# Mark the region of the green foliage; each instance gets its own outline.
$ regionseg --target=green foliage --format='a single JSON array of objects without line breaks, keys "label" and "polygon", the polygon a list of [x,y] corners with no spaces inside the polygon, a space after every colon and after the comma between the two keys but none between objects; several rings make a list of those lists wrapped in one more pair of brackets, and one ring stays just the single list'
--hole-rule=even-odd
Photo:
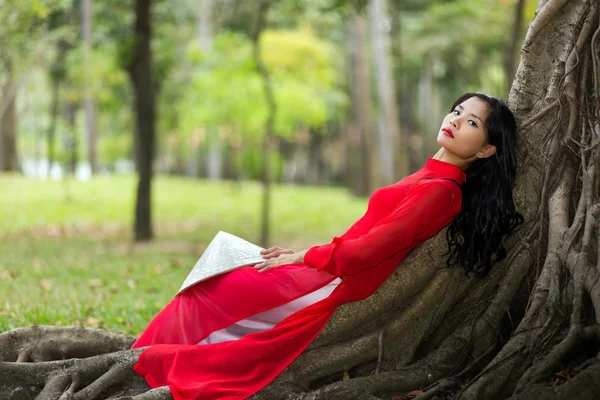
[{"label": "green foliage", "polygon": [[[115,0],[94,1],[92,49],[86,62],[81,45],[81,3],[73,0],[6,0],[0,2],[0,18],[7,22],[0,27],[0,90],[7,79],[9,64],[17,66],[11,79],[24,82],[24,96],[19,98],[19,150],[23,159],[45,154],[45,146],[41,141],[49,125],[49,84],[27,84],[36,70],[65,78],[60,101],[78,103],[77,130],[84,132],[81,102],[84,87],[89,86],[96,104],[99,159],[102,164],[109,164],[119,157],[131,157],[132,116],[133,98],[126,68],[131,59],[133,14],[132,3]],[[153,65],[157,80],[158,158],[174,160],[183,165],[204,150],[217,135],[227,142],[242,146],[255,155],[234,161],[242,165],[249,159],[259,159],[267,114],[262,80],[257,72],[248,35],[254,27],[258,3],[241,0],[216,1],[213,16],[214,46],[211,52],[203,54],[198,43],[198,3],[193,0],[180,0],[175,7],[172,2],[162,0],[153,3]],[[271,74],[277,109],[273,133],[293,143],[298,129],[311,128],[312,132],[327,132],[326,123],[345,124],[350,117],[348,95],[348,20],[354,12],[367,13],[367,0],[278,0],[273,2],[260,43],[262,55]],[[400,104],[405,96],[414,96],[427,66],[432,65],[435,83],[443,102],[466,90],[481,90],[496,95],[503,89],[502,52],[506,43],[516,0],[388,0],[391,22],[392,57]],[[527,0],[524,24],[533,17],[538,1]],[[69,49],[64,57],[60,51],[62,44]],[[249,171],[258,171],[253,160]],[[64,130],[59,122],[58,140]]]},{"label": "green foliage", "polygon": [[[132,245],[128,235],[134,201],[136,182],[135,176],[97,177],[86,183],[72,181],[68,183],[28,180],[18,176],[0,175],[0,220],[12,222],[2,226],[0,245],[0,301],[1,305],[0,332],[18,327],[39,324],[83,325],[138,335],[157,312],[170,300],[205,247],[218,230],[225,230],[257,243],[262,190],[260,184],[249,182],[236,184],[209,182],[179,178],[157,177],[153,187],[153,205],[155,209],[157,240],[149,245]],[[327,243],[363,214],[367,200],[353,198],[341,189],[274,186],[272,222],[274,244],[301,250],[315,244]],[[66,192],[70,195],[72,202],[65,201]]]},{"label": "green foliage", "polygon": [[[188,53],[189,61],[197,64],[197,71],[185,93],[180,106],[182,112],[180,129],[190,134],[202,126],[228,126],[250,143],[260,141],[264,133],[264,122],[267,114],[262,78],[257,74],[252,57],[252,44],[244,35],[233,33],[222,33],[215,38],[214,51],[210,54],[200,54],[197,43],[191,42]],[[285,136],[293,135],[300,124],[317,128],[338,115],[337,109],[346,106],[345,97],[338,87],[339,83],[336,77],[337,64],[334,60],[335,50],[332,45],[318,38],[308,29],[293,31],[265,31],[260,43],[266,64],[272,75],[277,109],[274,134]]]},{"label": "green foliage", "polygon": [[512,8],[507,9],[507,2],[502,0],[456,0],[445,2],[432,2],[427,8],[404,12],[401,16],[400,23],[403,30],[403,45],[407,50],[404,55],[403,64],[404,69],[422,69],[424,63],[432,63],[434,77],[446,91],[455,94],[471,90],[483,91],[498,96],[503,96],[503,76],[498,71],[502,64],[503,51],[507,40],[506,32],[512,21]]}]

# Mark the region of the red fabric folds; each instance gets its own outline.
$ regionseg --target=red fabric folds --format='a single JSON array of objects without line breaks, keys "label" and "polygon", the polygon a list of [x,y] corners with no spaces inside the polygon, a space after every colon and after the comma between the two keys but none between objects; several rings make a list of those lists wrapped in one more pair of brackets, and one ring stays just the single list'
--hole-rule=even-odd
[{"label": "red fabric folds", "polygon": [[332,281],[336,277],[325,271],[320,271],[302,264],[291,264],[259,273],[252,267],[243,267],[207,280],[188,288],[177,296],[158,314],[135,342],[134,347],[141,347],[153,344],[196,344],[211,333],[250,316],[288,302],[320,288]]},{"label": "red fabric folds", "polygon": [[[454,218],[461,208],[461,185],[467,175],[455,165],[430,158],[422,169],[394,184],[377,190],[371,196],[366,213],[342,235],[333,239],[329,244],[312,247],[305,255],[304,264],[288,265],[258,273],[252,267],[242,268],[200,283],[180,294],[159,313],[132,347],[150,346],[142,354],[134,368],[153,387],[168,385],[175,399],[245,399],[260,390],[284,370],[314,339],[323,328],[337,307],[343,303],[364,299],[378,289],[409,251],[437,233]],[[338,276],[343,279],[330,296],[287,317],[271,329],[246,335],[238,340],[204,345],[194,345],[212,332],[251,315],[285,303],[320,288]]]},{"label": "red fabric folds", "polygon": [[446,220],[456,209],[455,198],[457,189],[456,184],[448,181],[425,180],[410,188],[404,198],[390,214],[380,220],[367,232],[355,239],[349,239],[335,238],[330,244],[312,247],[305,256],[305,263],[311,265],[320,270],[325,270],[339,277],[357,274],[367,269],[374,268],[386,260],[411,247],[414,240],[419,240],[430,225],[439,226],[440,222],[435,220]]}]

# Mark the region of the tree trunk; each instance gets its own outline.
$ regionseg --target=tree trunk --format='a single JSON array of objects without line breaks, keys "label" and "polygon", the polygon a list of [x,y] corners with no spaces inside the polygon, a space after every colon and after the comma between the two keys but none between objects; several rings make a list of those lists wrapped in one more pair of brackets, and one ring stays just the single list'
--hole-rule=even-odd
[{"label": "tree trunk", "polygon": [[16,106],[17,88],[14,83],[8,83],[4,91],[6,103],[0,111],[3,111],[0,115],[0,171],[10,171],[12,172],[20,170],[18,161],[17,152],[16,136],[17,122]]},{"label": "tree trunk", "polygon": [[355,195],[368,196],[375,189],[376,173],[373,145],[375,140],[373,110],[368,51],[367,30],[367,22],[364,16],[359,13],[353,12],[349,20],[348,46],[350,55],[350,63],[351,75],[349,79],[352,97],[352,108],[356,124],[350,126],[346,129],[347,137],[347,143],[350,149],[348,157],[352,191]]},{"label": "tree trunk", "polygon": [[308,152],[307,157],[308,160],[306,172],[306,184],[316,186],[322,183],[322,158],[322,149],[324,140],[323,133],[311,129],[309,132],[309,142],[307,148]]},{"label": "tree trunk", "polygon": [[406,152],[399,146],[400,140],[400,129],[395,87],[389,54],[390,48],[389,32],[391,24],[387,9],[387,0],[370,0],[368,8],[371,26],[371,41],[374,55],[373,59],[376,72],[375,77],[377,84],[377,91],[381,112],[378,122],[378,143],[380,167],[379,186],[389,185],[396,181],[397,176],[405,176],[408,170]]},{"label": "tree trunk", "polygon": [[[419,399],[449,398],[466,399],[597,399],[600,365],[598,360],[600,307],[599,264],[600,174],[596,168],[600,159],[600,105],[596,100],[600,91],[597,75],[599,39],[598,1],[548,1],[544,2],[529,28],[522,50],[521,60],[508,101],[519,122],[518,151],[518,176],[514,195],[526,222],[506,241],[507,257],[484,278],[465,278],[461,269],[445,269],[445,230],[412,251],[377,291],[365,300],[342,304],[310,346],[271,383],[254,395],[251,399],[387,399],[419,389],[425,393]],[[131,340],[97,330],[83,330],[76,335],[68,328],[37,327],[11,331],[0,335],[0,359],[8,362],[0,363],[0,397],[30,399],[42,391],[50,399],[66,390],[77,399],[109,398],[146,392],[142,398],[169,399],[168,390],[150,391],[130,369],[142,349],[125,351]]]},{"label": "tree trunk", "polygon": [[52,74],[51,79],[51,91],[50,114],[50,123],[48,127],[46,138],[47,156],[48,164],[46,172],[46,177],[49,179],[52,166],[56,158],[56,127],[57,123],[60,94],[60,79]]},{"label": "tree trunk", "polygon": [[74,100],[69,100],[65,106],[64,113],[68,128],[68,132],[65,141],[67,144],[67,150],[69,155],[69,159],[68,163],[70,172],[75,176],[77,171],[77,166],[79,162],[78,151],[79,143],[76,122],[76,115],[78,107],[78,102]]},{"label": "tree trunk", "polygon": [[144,241],[153,239],[151,215],[151,189],[155,141],[155,121],[156,117],[155,106],[156,91],[154,82],[151,47],[152,30],[151,15],[151,0],[135,0],[135,15],[134,34],[135,38],[131,61],[128,66],[128,70],[134,90],[135,105],[136,141],[138,153],[136,157],[139,177],[135,213],[134,233],[136,241]]},{"label": "tree trunk", "polygon": [[264,139],[262,145],[262,152],[263,156],[262,165],[263,198],[262,202],[261,219],[261,231],[260,242],[263,247],[268,247],[270,226],[271,173],[270,158],[271,146],[274,136],[274,124],[276,112],[276,106],[270,74],[261,57],[260,42],[260,36],[266,24],[267,13],[271,5],[271,0],[259,0],[258,11],[256,26],[252,36],[254,60],[258,71],[262,78],[264,90],[268,111],[265,127]]},{"label": "tree trunk", "polygon": [[[207,138],[208,146],[206,162],[207,173],[210,180],[220,180],[222,177],[223,161],[222,157],[223,145],[218,129],[214,126],[207,126]],[[201,52],[207,54],[212,51],[213,43],[212,15],[213,15],[214,0],[200,0],[198,10],[198,34]]]},{"label": "tree trunk", "polygon": [[92,44],[92,30],[93,0],[82,0],[82,36],[84,52],[84,58],[86,65],[86,75],[84,99],[86,122],[86,136],[87,140],[88,160],[93,175],[97,172],[98,167],[96,145],[96,118],[95,105],[90,86],[89,75],[89,70],[91,67],[89,55]]},{"label": "tree trunk", "polygon": [[515,70],[516,52],[518,44],[521,38],[521,31],[525,0],[517,0],[515,6],[513,17],[513,23],[510,38],[505,48],[503,63],[505,90],[505,98],[507,98],[513,82]]}]

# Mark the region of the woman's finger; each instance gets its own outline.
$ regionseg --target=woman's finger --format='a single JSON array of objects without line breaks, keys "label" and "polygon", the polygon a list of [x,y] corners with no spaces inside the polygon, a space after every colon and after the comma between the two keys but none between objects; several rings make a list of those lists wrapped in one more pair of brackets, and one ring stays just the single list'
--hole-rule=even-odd
[{"label": "woman's finger", "polygon": [[263,257],[266,256],[270,255],[274,252],[275,252],[282,249],[279,247],[272,247],[274,248],[267,249],[260,252],[260,253]]},{"label": "woman's finger", "polygon": [[257,272],[263,272],[271,268],[270,267],[270,266],[265,264],[261,266],[262,267],[257,268]]},{"label": "woman's finger", "polygon": [[291,254],[295,253],[291,250],[287,249],[281,249],[279,250],[273,251],[273,252],[266,255],[263,255],[263,258],[267,259],[271,258],[275,258],[281,255],[286,254]]},{"label": "woman's finger", "polygon": [[267,254],[274,251],[282,249],[280,247],[276,246],[266,249],[260,251],[261,254]]}]

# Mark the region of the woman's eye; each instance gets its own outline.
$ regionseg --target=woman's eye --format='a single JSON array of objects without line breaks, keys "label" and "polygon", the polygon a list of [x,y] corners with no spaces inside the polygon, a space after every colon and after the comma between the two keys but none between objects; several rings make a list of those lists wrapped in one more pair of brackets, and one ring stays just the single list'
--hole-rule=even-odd
[{"label": "woman's eye", "polygon": [[[473,123],[471,124],[472,126],[477,127],[477,124],[472,120],[470,120],[468,121]],[[460,112],[458,111],[460,110],[457,109],[453,110],[453,112]],[[458,115],[460,114],[455,114]]]}]

